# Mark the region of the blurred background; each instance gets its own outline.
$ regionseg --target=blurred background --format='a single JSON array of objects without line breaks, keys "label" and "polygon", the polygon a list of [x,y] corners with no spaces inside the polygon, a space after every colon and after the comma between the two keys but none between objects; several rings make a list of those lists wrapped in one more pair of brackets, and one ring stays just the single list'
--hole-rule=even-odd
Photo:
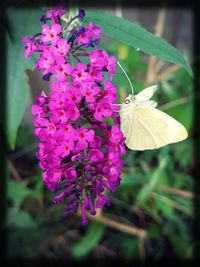
[{"label": "blurred background", "polygon": [[[149,85],[158,83],[159,87],[153,99],[157,100],[159,108],[181,122],[188,129],[189,137],[185,141],[167,146],[157,150],[140,152],[128,150],[124,157],[125,164],[122,175],[121,184],[116,192],[111,194],[108,192],[112,201],[112,206],[103,208],[95,217],[90,218],[88,226],[82,226],[81,219],[78,215],[73,215],[65,219],[61,217],[64,205],[53,206],[51,194],[44,188],[35,154],[37,150],[37,140],[33,134],[31,106],[41,90],[48,90],[49,83],[43,81],[39,73],[27,70],[31,92],[28,105],[22,122],[18,132],[16,147],[9,152],[9,175],[7,183],[7,251],[9,259],[19,258],[24,259],[88,260],[93,259],[97,260],[118,259],[124,260],[147,259],[154,261],[161,259],[191,259],[193,255],[193,229],[194,211],[193,198],[199,199],[194,193],[194,183],[193,134],[193,81],[186,71],[177,65],[172,65],[140,52],[123,44],[104,37],[101,44],[102,48],[106,48],[109,54],[116,55],[136,88],[136,93]],[[116,8],[106,8],[106,10],[140,25],[155,34],[162,37],[182,52],[192,65],[192,11],[188,9],[155,9],[124,7],[116,6]],[[127,79],[119,68],[112,82],[118,86],[119,104],[131,92]],[[39,24],[39,18],[35,18],[35,25]],[[20,58],[22,62],[26,59]]]}]

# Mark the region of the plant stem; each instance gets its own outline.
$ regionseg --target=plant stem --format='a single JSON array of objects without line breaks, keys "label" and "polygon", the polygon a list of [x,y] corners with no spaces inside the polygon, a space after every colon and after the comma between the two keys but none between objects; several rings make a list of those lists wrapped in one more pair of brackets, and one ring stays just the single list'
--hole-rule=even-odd
[{"label": "plant stem", "polygon": [[[140,229],[136,227],[127,225],[125,224],[120,223],[105,217],[101,214],[98,213],[94,216],[93,216],[88,213],[87,216],[89,219],[98,221],[104,224],[113,228],[132,235],[137,236],[141,238],[145,238],[147,234],[147,233],[144,229]],[[77,215],[81,216],[81,213],[78,211]]]}]

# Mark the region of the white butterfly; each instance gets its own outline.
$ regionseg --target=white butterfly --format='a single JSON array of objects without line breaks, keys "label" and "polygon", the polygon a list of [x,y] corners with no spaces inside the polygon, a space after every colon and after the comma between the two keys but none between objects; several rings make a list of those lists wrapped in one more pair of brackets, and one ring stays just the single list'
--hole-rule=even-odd
[{"label": "white butterfly", "polygon": [[179,142],[187,138],[188,134],[184,126],[170,116],[156,108],[157,104],[155,101],[149,100],[153,95],[157,89],[156,85],[146,88],[136,95],[133,95],[133,89],[131,82],[132,95],[129,95],[120,106],[120,117],[121,123],[120,128],[126,138],[125,144],[126,142],[127,147],[133,150],[141,150],[156,149],[171,143]]}]

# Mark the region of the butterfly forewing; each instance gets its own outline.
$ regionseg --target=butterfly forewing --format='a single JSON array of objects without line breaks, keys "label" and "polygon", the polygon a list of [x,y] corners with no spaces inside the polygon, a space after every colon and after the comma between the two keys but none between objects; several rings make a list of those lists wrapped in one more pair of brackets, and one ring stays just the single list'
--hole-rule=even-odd
[{"label": "butterfly forewing", "polygon": [[153,96],[157,89],[157,85],[153,85],[153,86],[148,87],[144,89],[139,93],[135,96],[136,101],[139,102],[148,101]]}]

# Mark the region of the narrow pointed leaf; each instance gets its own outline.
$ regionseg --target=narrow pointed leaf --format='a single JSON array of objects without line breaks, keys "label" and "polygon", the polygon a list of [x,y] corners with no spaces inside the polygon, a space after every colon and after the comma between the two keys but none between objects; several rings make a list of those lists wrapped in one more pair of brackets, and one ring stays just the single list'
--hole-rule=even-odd
[{"label": "narrow pointed leaf", "polygon": [[102,237],[105,230],[105,226],[102,224],[98,222],[93,222],[89,228],[88,231],[84,237],[77,243],[73,245],[72,249],[72,253],[75,258],[81,258],[87,255],[90,251],[93,248],[97,245]]},{"label": "narrow pointed leaf", "polygon": [[27,60],[24,58],[22,38],[24,36],[30,36],[40,31],[40,23],[35,23],[36,19],[39,19],[42,13],[39,9],[22,9],[7,9],[7,20],[9,24],[8,34],[6,40],[6,87],[7,85],[6,94],[6,113],[7,117],[6,128],[6,134],[10,147],[14,149],[17,133],[18,128],[21,122],[28,102],[29,96],[29,89],[28,78],[25,71],[27,69],[33,69],[33,60]]},{"label": "narrow pointed leaf", "polygon": [[165,61],[172,63],[181,65],[191,76],[193,76],[192,69],[184,58],[182,54],[177,49],[161,38],[155,36],[155,35],[143,28],[139,25],[131,22],[127,20],[116,16],[106,12],[98,11],[88,11],[84,20],[87,24],[90,21],[101,26],[103,33],[104,34],[110,37],[142,51],[145,53],[155,56]]}]

